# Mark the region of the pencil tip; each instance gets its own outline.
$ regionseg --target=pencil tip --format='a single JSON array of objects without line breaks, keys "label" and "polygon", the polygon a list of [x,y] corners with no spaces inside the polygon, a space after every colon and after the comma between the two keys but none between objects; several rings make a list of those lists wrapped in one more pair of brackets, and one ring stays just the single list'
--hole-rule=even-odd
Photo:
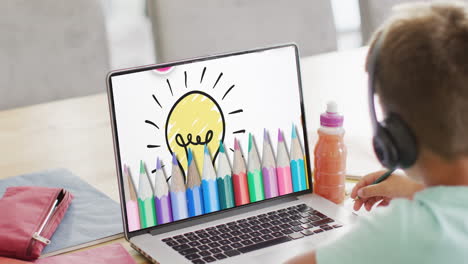
[{"label": "pencil tip", "polygon": [[124,174],[128,177],[130,177],[130,170],[129,166],[125,165],[124,166]]},{"label": "pencil tip", "polygon": [[265,127],[264,132],[264,141],[268,143],[269,143],[268,131],[267,131]]},{"label": "pencil tip", "polygon": [[297,138],[297,134],[295,133],[297,133],[295,125],[293,123],[292,128],[292,139],[293,139]]},{"label": "pencil tip", "polygon": [[193,159],[193,154],[190,148],[188,148],[188,165],[189,167]]},{"label": "pencil tip", "polygon": [[161,167],[161,161],[158,157],[157,159],[156,166],[156,170],[157,170],[161,169],[162,165]]},{"label": "pencil tip", "polygon": [[175,165],[179,164],[178,163],[177,158],[175,153],[173,153],[172,158],[172,163]]},{"label": "pencil tip", "polygon": [[278,129],[278,140],[279,142],[283,142],[284,141],[282,133],[280,129]]},{"label": "pencil tip", "polygon": [[251,143],[253,143],[252,140],[252,135],[253,134],[249,133],[249,137],[248,150],[250,153],[253,144]]},{"label": "pencil tip", "polygon": [[144,164],[142,160],[140,160],[140,174],[144,174],[145,173],[145,169]]},{"label": "pencil tip", "polygon": [[225,149],[222,141],[220,141],[219,146],[219,152],[224,153],[225,151]]},{"label": "pencil tip", "polygon": [[204,153],[208,155],[210,154],[209,151],[207,144],[205,144],[204,149]]},{"label": "pencil tip", "polygon": [[240,148],[239,149],[239,144],[237,138],[235,138],[234,141],[234,148],[235,150],[239,150]]}]

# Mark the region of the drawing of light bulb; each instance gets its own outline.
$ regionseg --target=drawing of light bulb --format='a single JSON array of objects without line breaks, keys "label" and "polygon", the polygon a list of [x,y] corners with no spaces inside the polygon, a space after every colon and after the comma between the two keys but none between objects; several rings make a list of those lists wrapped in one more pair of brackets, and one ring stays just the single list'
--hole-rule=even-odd
[{"label": "drawing of light bulb", "polygon": [[171,152],[175,152],[185,172],[187,169],[187,156],[189,147],[192,151],[198,168],[201,172],[203,162],[204,146],[206,144],[213,156],[214,161],[218,152],[219,142],[224,140],[225,130],[225,122],[222,110],[216,101],[209,95],[200,91],[191,91],[179,98],[173,106],[168,115],[165,131],[166,137],[166,141],[168,148]]}]

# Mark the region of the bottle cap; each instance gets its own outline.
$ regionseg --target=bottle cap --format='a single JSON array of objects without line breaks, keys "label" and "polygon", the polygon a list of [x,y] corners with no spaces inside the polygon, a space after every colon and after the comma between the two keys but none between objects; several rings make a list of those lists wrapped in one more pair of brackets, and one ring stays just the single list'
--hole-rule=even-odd
[{"label": "bottle cap", "polygon": [[327,103],[327,108],[326,112],[321,114],[320,118],[320,122],[321,126],[330,127],[341,127],[343,124],[344,117],[338,113],[338,108],[337,104],[333,101],[331,101]]}]

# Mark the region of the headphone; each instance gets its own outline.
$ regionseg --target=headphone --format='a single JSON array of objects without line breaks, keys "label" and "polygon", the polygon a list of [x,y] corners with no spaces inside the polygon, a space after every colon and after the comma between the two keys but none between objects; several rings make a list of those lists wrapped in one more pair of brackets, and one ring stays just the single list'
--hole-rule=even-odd
[{"label": "headphone", "polygon": [[376,94],[376,76],[378,69],[378,57],[386,35],[386,31],[383,31],[378,38],[369,54],[368,68],[368,90],[370,115],[373,129],[373,145],[374,151],[378,159],[383,166],[389,169],[404,168],[411,167],[416,161],[418,153],[418,147],[416,139],[411,130],[403,119],[397,114],[391,112],[380,122],[378,121],[375,109],[374,95]]}]

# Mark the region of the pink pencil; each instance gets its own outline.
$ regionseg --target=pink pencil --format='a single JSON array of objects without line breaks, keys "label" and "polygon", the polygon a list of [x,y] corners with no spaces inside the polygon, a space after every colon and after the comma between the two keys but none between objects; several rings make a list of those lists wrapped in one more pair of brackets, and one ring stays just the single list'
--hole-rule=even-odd
[{"label": "pink pencil", "polygon": [[278,191],[280,196],[285,194],[292,193],[293,189],[292,188],[292,181],[290,165],[290,160],[288,154],[287,148],[285,143],[283,135],[280,129],[278,131],[277,161],[277,169],[276,169],[278,180]]},{"label": "pink pencil", "polygon": [[124,165],[124,176],[123,180],[124,186],[124,191],[126,203],[127,217],[127,222],[129,231],[132,231],[140,229],[140,225],[139,212],[136,191],[135,185],[130,173],[130,170],[128,166]]}]

